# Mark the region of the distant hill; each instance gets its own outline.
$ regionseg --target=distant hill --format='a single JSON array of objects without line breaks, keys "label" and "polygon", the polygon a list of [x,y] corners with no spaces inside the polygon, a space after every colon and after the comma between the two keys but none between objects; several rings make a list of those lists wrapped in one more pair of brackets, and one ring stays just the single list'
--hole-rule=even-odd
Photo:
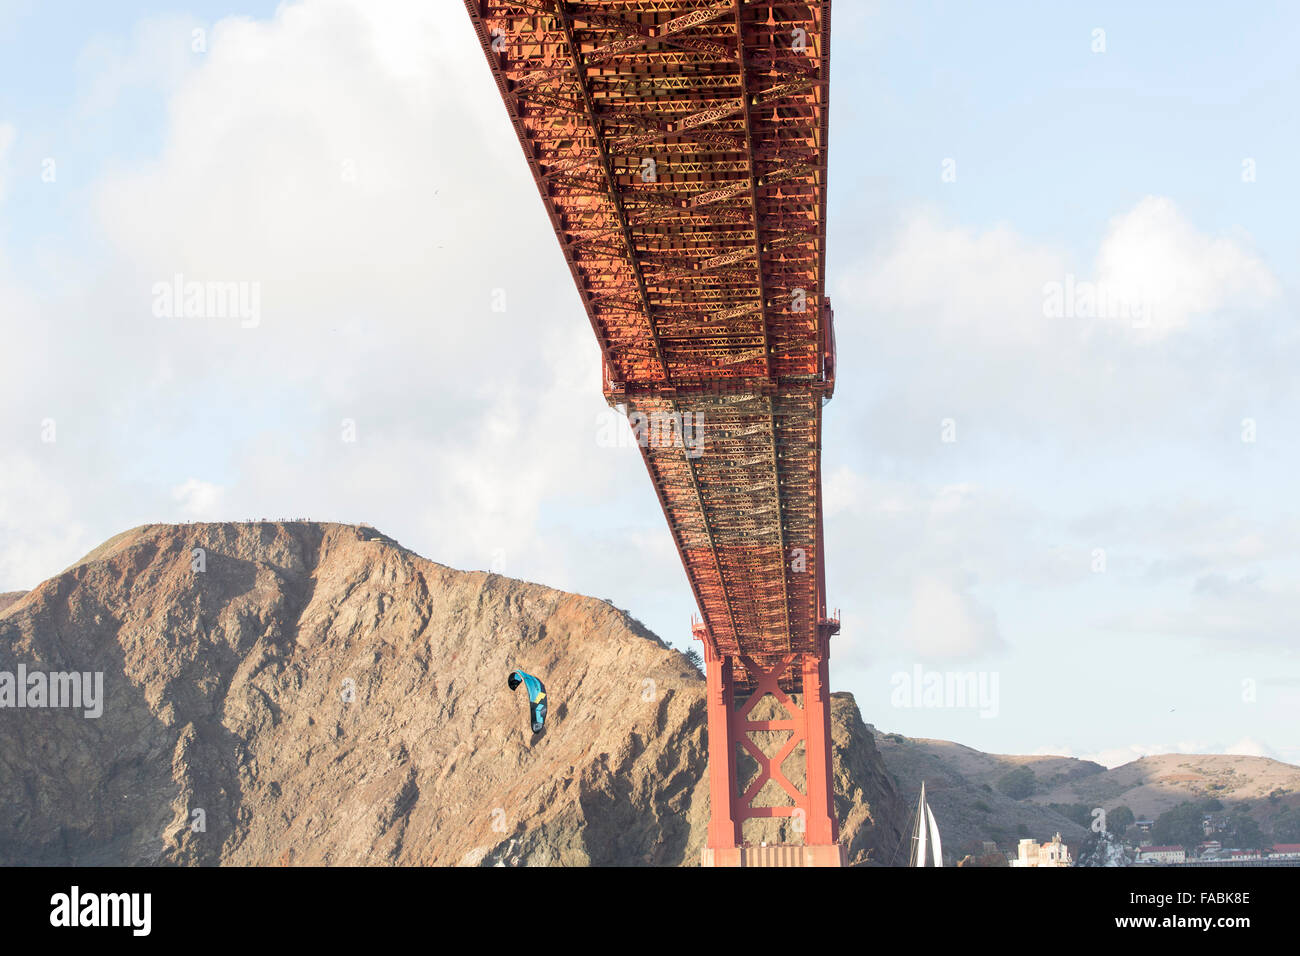
[{"label": "distant hill", "polygon": [[[991,840],[1010,850],[1023,835],[1044,842],[1059,830],[1075,856],[1088,831],[1048,805],[1081,805],[1112,810],[1124,804],[1139,818],[1151,819],[1185,801],[1217,797],[1227,811],[1244,808],[1267,832],[1279,812],[1300,812],[1300,768],[1267,758],[1233,755],[1195,755],[1175,754],[1146,757],[1112,769],[1090,761],[1058,756],[988,754],[950,741],[908,737],[872,729],[880,752],[902,800],[915,802],[923,779],[947,849],[970,853],[979,841]],[[1035,775],[1035,793],[1020,801],[1000,793],[998,783],[1008,772],[1025,766]]]},{"label": "distant hill", "polygon": [[971,747],[950,741],[924,738],[908,738],[895,734],[885,734],[884,747],[905,745],[913,759],[938,761],[973,784],[996,786],[998,780],[1010,771],[1022,767],[1029,767],[1041,785],[1053,785],[1106,772],[1102,764],[1076,758],[1051,755],[1009,755],[984,753]]},{"label": "distant hill", "polygon": [[[1067,757],[987,754],[957,743],[882,732],[873,728],[876,744],[901,798],[911,806],[917,800],[922,781],[926,783],[927,798],[939,824],[946,855],[954,860],[968,852],[977,852],[982,841],[995,841],[1001,849],[1010,850],[1025,836],[1046,843],[1057,831],[1075,853],[1089,832],[1050,808],[1028,801],[1014,800],[996,789],[999,778],[1018,767],[1027,766],[1039,780],[1061,781],[1089,777],[1106,770],[1099,764]],[[906,862],[906,847],[901,852],[902,862]]]},{"label": "distant hill", "polygon": [[1185,801],[1216,797],[1229,809],[1243,805],[1264,824],[1283,803],[1295,809],[1300,803],[1300,768],[1268,758],[1254,756],[1166,754],[1142,758],[1096,775],[1071,779],[1030,798],[1033,803],[1085,803],[1110,809],[1121,804],[1128,806],[1138,818],[1154,819],[1161,813]]},{"label": "distant hill", "polygon": [[0,612],[2,612],[8,607],[24,596],[28,592],[24,591],[0,592]]}]

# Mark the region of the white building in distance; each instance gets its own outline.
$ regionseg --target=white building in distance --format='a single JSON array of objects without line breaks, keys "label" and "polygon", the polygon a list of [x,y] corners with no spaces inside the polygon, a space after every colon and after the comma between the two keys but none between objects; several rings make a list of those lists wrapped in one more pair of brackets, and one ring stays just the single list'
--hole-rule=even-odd
[{"label": "white building in distance", "polygon": [[1069,867],[1073,862],[1066,844],[1062,842],[1061,834],[1057,832],[1052,841],[1040,845],[1032,839],[1021,839],[1018,845],[1018,857],[1010,861],[1011,867]]},{"label": "white building in distance", "polygon": [[1160,863],[1169,864],[1186,862],[1186,850],[1181,846],[1144,846],[1139,849],[1136,859],[1136,863]]}]

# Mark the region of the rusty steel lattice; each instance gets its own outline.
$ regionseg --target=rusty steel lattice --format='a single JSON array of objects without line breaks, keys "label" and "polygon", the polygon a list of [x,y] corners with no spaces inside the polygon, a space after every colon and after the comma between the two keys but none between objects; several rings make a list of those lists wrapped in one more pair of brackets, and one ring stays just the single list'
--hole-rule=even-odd
[{"label": "rusty steel lattice", "polygon": [[[821,408],[835,386],[832,312],[824,291],[830,3],[735,0],[465,0],[604,356],[604,395],[630,417],[704,619],[694,632],[706,645],[708,660],[728,659],[735,690],[751,689],[790,654],[823,656],[839,622],[826,615],[820,489]],[[778,686],[787,693],[802,691],[803,671],[792,666]]]}]

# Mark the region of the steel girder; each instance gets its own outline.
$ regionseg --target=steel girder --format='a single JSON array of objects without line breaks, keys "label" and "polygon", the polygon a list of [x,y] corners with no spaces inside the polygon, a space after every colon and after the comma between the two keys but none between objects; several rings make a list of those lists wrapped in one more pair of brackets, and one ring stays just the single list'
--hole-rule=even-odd
[{"label": "steel girder", "polygon": [[[465,0],[604,356],[604,395],[645,432],[639,443],[705,621],[697,632],[714,654],[734,658],[736,687],[754,686],[745,660],[766,671],[790,654],[824,654],[825,638],[839,627],[826,613],[821,525],[820,453],[821,407],[835,386],[832,313],[824,292],[830,1],[730,0]],[[798,667],[780,684],[787,693],[800,691]]]}]

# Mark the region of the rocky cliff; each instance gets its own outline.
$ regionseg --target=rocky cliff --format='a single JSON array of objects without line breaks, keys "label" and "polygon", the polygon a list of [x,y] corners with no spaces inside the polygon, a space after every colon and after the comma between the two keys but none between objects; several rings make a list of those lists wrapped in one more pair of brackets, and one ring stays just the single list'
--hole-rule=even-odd
[{"label": "rocky cliff", "polygon": [[[0,709],[0,864],[120,864],[677,865],[697,862],[708,820],[704,680],[684,657],[609,603],[481,572],[460,572],[421,558],[370,528],[303,522],[147,526],[119,535],[75,565],[0,609],[0,671],[103,672],[102,716],[66,708]],[[907,816],[851,697],[840,694],[832,706],[838,810],[852,859],[876,860],[896,846]],[[543,677],[552,702],[546,730],[532,735],[522,691],[510,693],[505,676],[516,666]],[[780,838],[777,821],[753,838]]]}]

